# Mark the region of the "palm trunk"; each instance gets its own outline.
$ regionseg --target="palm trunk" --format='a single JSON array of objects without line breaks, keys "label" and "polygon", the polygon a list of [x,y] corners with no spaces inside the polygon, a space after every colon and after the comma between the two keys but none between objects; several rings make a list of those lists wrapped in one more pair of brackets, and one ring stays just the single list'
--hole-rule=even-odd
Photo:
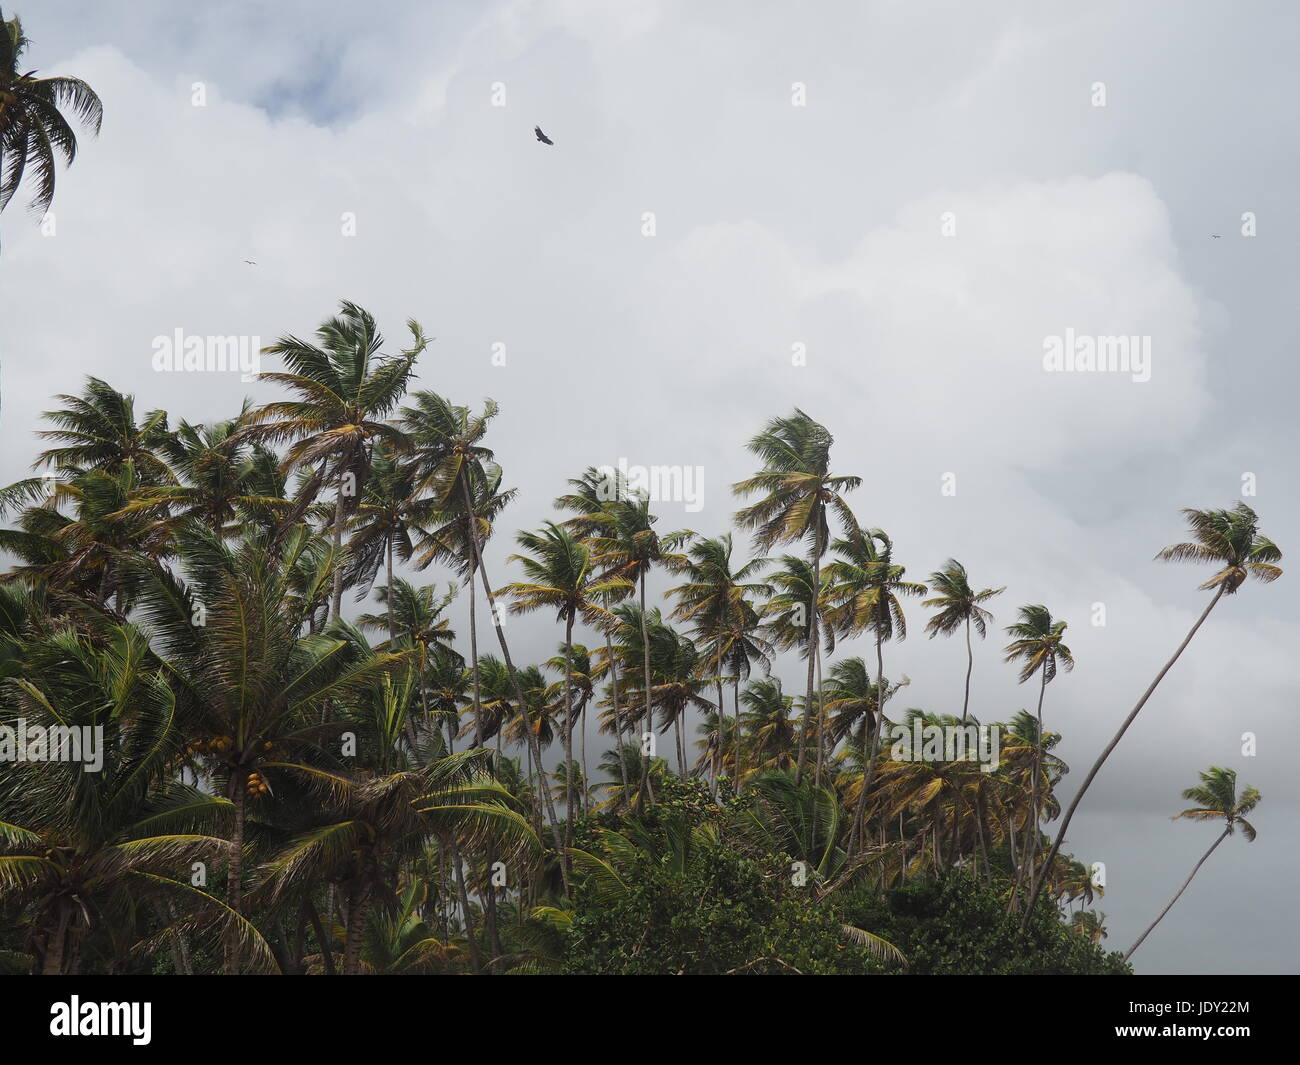
[{"label": "palm trunk", "polygon": [[733,685],[733,705],[736,731],[735,744],[736,751],[735,755],[736,769],[734,792],[738,798],[741,793],[743,774],[743,740],[739,690],[740,678],[738,673]]},{"label": "palm trunk", "polygon": [[683,720],[687,710],[683,706],[674,717],[674,730],[679,769],[679,777],[684,780],[687,776],[685,760],[685,749],[683,731]]},{"label": "palm trunk", "polygon": [[626,804],[631,785],[624,742],[623,725],[619,702],[617,666],[612,645],[612,638],[606,632],[606,649],[611,678],[611,691],[621,776],[623,802]]},{"label": "palm trunk", "polygon": [[481,711],[481,686],[477,640],[476,609],[476,590],[473,577],[478,565],[477,539],[473,529],[471,515],[471,556],[470,561],[471,567],[468,579],[470,630],[473,713],[475,732],[473,745],[477,748],[481,746],[483,741]]},{"label": "palm trunk", "polygon": [[646,604],[646,577],[644,569],[640,575],[640,623],[643,648],[643,701],[642,768],[641,782],[636,801],[636,812],[640,812],[648,795],[650,803],[655,804],[650,778],[650,763],[653,756],[646,752],[646,748],[653,745],[653,712],[651,704],[651,661]]},{"label": "palm trunk", "polygon": [[815,785],[820,787],[823,779],[824,757],[826,753],[824,732],[823,693],[822,663],[819,645],[816,649],[816,675],[817,721],[816,734],[817,752],[815,774]]},{"label": "palm trunk", "polygon": [[70,914],[66,905],[60,902],[56,926],[46,945],[42,966],[42,975],[63,975],[64,958]]},{"label": "palm trunk", "polygon": [[335,619],[340,615],[343,584],[342,547],[343,519],[344,513],[343,479],[345,471],[340,469],[339,482],[336,491],[336,502],[333,527],[333,541],[335,566],[333,574],[332,607],[332,615]]},{"label": "palm trunk", "polygon": [[1030,888],[1028,902],[1020,927],[1023,932],[1046,875],[1059,850],[1075,811],[1096,775],[1164,677],[1176,662],[1224,593],[1224,585],[1220,584],[1214,596],[1172,656],[1157,675],[1091,769],[1073,799],[1064,816],[1056,838]]},{"label": "palm trunk", "polygon": [[719,788],[719,779],[724,768],[725,742],[725,728],[726,722],[724,702],[724,692],[722,679],[719,675],[716,684],[718,700],[717,735],[713,763],[713,770],[712,791],[716,802]]},{"label": "palm trunk", "polygon": [[962,725],[966,724],[968,712],[970,685],[973,668],[973,653],[970,630],[970,619],[968,615],[965,622],[966,634],[966,642],[968,653],[968,667],[966,675],[963,706]]},{"label": "palm trunk", "polygon": [[472,970],[476,973],[482,972],[482,960],[475,927],[470,908],[469,898],[466,888],[461,857],[458,846],[453,843],[451,849],[457,892],[463,916],[468,949],[470,954]]},{"label": "palm trunk", "polygon": [[873,733],[871,750],[864,767],[862,788],[855,812],[853,831],[850,836],[851,843],[856,840],[860,847],[868,791],[878,758],[885,721],[884,710],[886,695],[883,674],[883,654],[881,637],[877,633],[876,646],[878,667],[876,700],[877,704],[877,719]]},{"label": "palm trunk", "polygon": [[1025,871],[1023,879],[1032,885],[1035,872],[1034,861],[1039,844],[1038,787],[1041,771],[1041,760],[1043,744],[1042,706],[1044,699],[1047,673],[1044,666],[1040,671],[1040,693],[1036,710],[1037,726],[1037,733],[1031,782],[1028,824],[1026,828],[1026,843],[1024,855]]},{"label": "palm trunk", "polygon": [[[242,914],[242,865],[246,812],[246,787],[238,766],[232,773],[229,789],[233,792],[231,799],[234,807],[231,837],[229,842],[226,901],[227,906],[236,914]],[[239,928],[232,924],[226,936],[224,966],[227,975],[238,975],[240,969]]]},{"label": "palm trunk", "polygon": [[[549,820],[553,840],[558,848],[562,848],[559,822],[550,790],[546,785],[540,746],[528,720],[527,707],[522,688],[510,654],[493,593],[481,554],[478,551],[478,568],[492,617],[494,627],[524,726],[524,731],[541,780],[540,792]],[[569,891],[568,857],[561,849],[560,866],[566,897]]]},{"label": "palm trunk", "polygon": [[796,784],[802,781],[806,756],[806,747],[810,732],[815,673],[815,658],[818,636],[818,610],[819,604],[821,543],[818,535],[813,550],[813,572],[814,578],[810,596],[810,611],[807,650],[808,662],[806,692],[803,720],[800,732],[796,771]]},{"label": "palm trunk", "polygon": [[335,975],[335,969],[331,945],[324,928],[323,923],[313,901],[309,898],[306,904],[308,917],[316,937],[325,975]]},{"label": "palm trunk", "polygon": [[396,629],[393,605],[394,592],[393,585],[393,544],[391,534],[387,538],[386,549],[387,597],[387,616],[390,645],[390,651],[394,649],[396,638]]},{"label": "palm trunk", "polygon": [[1201,867],[1214,851],[1231,833],[1231,827],[1225,829],[1215,842],[1200,859],[1182,886],[1169,903],[1164,908],[1156,919],[1142,934],[1124,956],[1123,961],[1127,962],[1132,955],[1179,899]]},{"label": "palm trunk", "polygon": [[348,915],[343,962],[343,974],[348,975],[355,975],[360,973],[361,950],[364,937],[365,926],[371,895],[371,888],[365,885],[351,902],[348,908]]},{"label": "palm trunk", "polygon": [[572,687],[572,636],[574,617],[572,612],[566,621],[565,640],[565,716],[563,729],[566,789],[566,799],[565,804],[566,814],[564,847],[566,855],[572,844],[572,829],[575,812],[574,768],[572,744],[572,733],[574,722]]}]

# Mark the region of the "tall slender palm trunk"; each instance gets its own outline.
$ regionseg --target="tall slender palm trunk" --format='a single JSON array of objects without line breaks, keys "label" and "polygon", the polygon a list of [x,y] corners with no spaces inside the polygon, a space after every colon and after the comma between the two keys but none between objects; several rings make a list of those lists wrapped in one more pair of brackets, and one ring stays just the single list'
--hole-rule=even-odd
[{"label": "tall slender palm trunk", "polygon": [[[243,914],[242,868],[246,812],[246,787],[238,766],[232,773],[228,790],[234,808],[228,854],[226,905],[236,914]],[[240,968],[239,929],[233,922],[225,939],[224,966],[227,975],[238,975]]]},{"label": "tall slender palm trunk", "polygon": [[973,668],[973,652],[971,638],[971,630],[970,618],[968,615],[965,621],[965,633],[968,656],[968,668],[966,673],[963,706],[962,722],[963,726],[967,721],[971,680]]},{"label": "tall slender palm trunk", "polygon": [[346,471],[340,468],[339,481],[336,490],[336,500],[332,533],[335,561],[333,576],[331,616],[336,618],[340,615],[343,586],[342,543],[344,508],[343,481]]},{"label": "tall slender palm trunk", "polygon": [[819,610],[821,542],[819,534],[815,539],[813,554],[813,586],[811,590],[807,651],[808,663],[805,704],[797,757],[796,774],[796,783],[802,781],[806,757],[806,747],[810,735],[816,663],[815,657],[818,640],[818,618]]},{"label": "tall slender palm trunk", "polygon": [[396,626],[393,601],[394,597],[393,581],[394,559],[392,535],[387,536],[386,549],[387,603],[387,619],[390,644],[391,651],[396,640]]},{"label": "tall slender palm trunk", "polygon": [[1152,923],[1142,934],[1124,956],[1123,961],[1127,961],[1179,899],[1201,867],[1214,851],[1232,833],[1229,826],[1218,838],[1197,863],[1191,873],[1175,895]]},{"label": "tall slender palm trunk", "polygon": [[1025,870],[1023,879],[1027,883],[1032,883],[1035,872],[1034,860],[1039,846],[1038,786],[1040,781],[1043,746],[1043,738],[1042,707],[1045,695],[1046,675],[1046,668],[1040,668],[1040,693],[1036,709],[1037,731],[1031,780],[1029,812],[1026,829],[1026,841],[1024,855]]},{"label": "tall slender palm trunk", "polygon": [[619,702],[619,684],[616,661],[614,655],[611,636],[606,632],[606,650],[611,679],[611,692],[621,777],[622,792],[625,803],[631,785],[626,757],[622,717]]},{"label": "tall slender palm trunk", "polygon": [[653,723],[653,712],[651,698],[651,658],[646,606],[646,575],[644,569],[640,575],[640,622],[643,650],[643,663],[642,694],[643,703],[642,766],[641,782],[636,801],[636,811],[640,812],[647,797],[653,806],[654,798],[650,776],[650,766],[654,744]]},{"label": "tall slender palm trunk", "polygon": [[575,815],[575,789],[572,738],[574,715],[572,687],[572,637],[574,618],[571,613],[566,621],[565,638],[565,715],[563,728],[566,792],[565,850],[572,846],[572,828]]},{"label": "tall slender palm trunk", "polygon": [[1124,721],[1116,734],[1093,765],[1067,809],[1056,837],[1028,893],[1028,903],[1019,928],[1023,932],[1047,874],[1064,840],[1066,832],[1079,803],[1103,765],[1163,679],[1179,658],[1224,593],[1224,585],[1220,584],[1214,596],[1169,660],[1160,671]]}]

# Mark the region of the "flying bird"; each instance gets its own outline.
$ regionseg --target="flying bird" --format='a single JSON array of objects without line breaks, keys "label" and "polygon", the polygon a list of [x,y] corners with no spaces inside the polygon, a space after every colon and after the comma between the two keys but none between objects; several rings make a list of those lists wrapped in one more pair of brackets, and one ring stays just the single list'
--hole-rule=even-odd
[{"label": "flying bird", "polygon": [[1211,234],[1212,239],[1221,239],[1221,235],[1217,234]]},{"label": "flying bird", "polygon": [[244,260],[245,263],[251,265],[256,265],[256,262],[251,260]]},{"label": "flying bird", "polygon": [[553,145],[554,142],[541,130],[540,126],[535,126],[535,130],[534,130],[537,140],[547,145]]}]

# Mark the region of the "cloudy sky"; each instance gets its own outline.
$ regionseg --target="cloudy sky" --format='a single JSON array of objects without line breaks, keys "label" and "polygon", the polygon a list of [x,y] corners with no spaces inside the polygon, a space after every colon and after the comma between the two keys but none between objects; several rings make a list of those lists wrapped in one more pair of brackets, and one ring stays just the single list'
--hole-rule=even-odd
[{"label": "cloudy sky", "polygon": [[[619,462],[703,467],[703,509],[662,502],[661,526],[723,532],[735,508],[728,485],[754,468],[743,444],[770,417],[800,406],[835,432],[834,468],[864,477],[851,501],[862,524],[886,528],[914,580],[956,556],[981,585],[1008,586],[994,606],[1001,626],[1021,603],[1043,603],[1066,621],[1079,668],[1048,687],[1045,715],[1076,782],[1206,603],[1202,571],[1153,563],[1155,550],[1184,536],[1178,508],[1231,506],[1251,479],[1263,530],[1286,550],[1300,544],[1291,307],[1297,276],[1297,22],[1284,3],[1021,4],[588,2],[277,4],[45,0],[23,14],[35,67],[85,77],[105,102],[104,129],[59,181],[52,236],[15,204],[3,217],[0,477],[18,479],[33,459],[38,412],[93,373],[178,419],[215,420],[275,391],[232,374],[156,374],[151,363],[156,335],[305,335],[345,297],[372,309],[397,348],[408,316],[437,339],[420,363],[420,384],[472,405],[491,395],[503,407],[491,440],[519,497],[503,525],[535,527],[569,478],[588,465]],[[1300,616],[1292,576],[1224,600],[1105,768],[1071,827],[1069,851],[1106,865],[1108,946],[1124,950],[1169,899],[1216,834],[1211,826],[1169,821],[1201,768],[1224,764],[1263,791],[1256,844],[1229,839],[1134,960],[1144,973],[1296,972],[1299,797],[1289,756],[1300,743],[1293,662]],[[886,671],[911,675],[906,704],[959,713],[964,662],[960,641],[926,641],[918,606],[910,640],[887,648]],[[1066,335],[1149,337],[1151,374],[1044,372],[1044,340]],[[973,712],[989,721],[1034,703],[1000,659],[1001,631],[977,649]],[[557,632],[542,618],[509,622],[522,659],[553,654]],[[491,558],[497,581],[512,578],[503,534]],[[788,690],[802,688],[798,663],[782,663]],[[539,122],[556,145],[533,140]]]}]

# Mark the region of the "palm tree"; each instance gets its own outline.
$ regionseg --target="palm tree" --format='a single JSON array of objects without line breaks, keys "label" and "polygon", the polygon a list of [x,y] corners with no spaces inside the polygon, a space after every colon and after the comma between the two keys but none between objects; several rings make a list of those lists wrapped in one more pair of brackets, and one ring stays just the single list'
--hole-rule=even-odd
[{"label": "palm tree", "polygon": [[[857,531],[857,521],[842,496],[861,485],[861,477],[830,474],[830,450],[834,439],[827,429],[797,408],[791,416],[774,418],[746,447],[763,462],[763,468],[752,477],[733,485],[733,494],[743,497],[764,492],[762,499],[736,513],[735,520],[741,528],[752,529],[755,548],[765,555],[777,544],[808,541],[813,571],[812,587],[820,588],[820,563],[830,544],[829,515],[834,513],[848,536]],[[815,604],[806,621],[808,633],[804,646],[809,647],[804,720],[800,736],[796,776],[802,779],[814,696],[819,614]]]},{"label": "palm tree", "polygon": [[125,517],[136,514],[157,518],[160,529],[167,531],[188,520],[196,518],[228,538],[237,535],[246,522],[257,515],[272,514],[283,516],[291,505],[280,495],[267,495],[266,461],[274,456],[262,447],[249,448],[239,434],[247,419],[247,407],[237,418],[220,421],[210,426],[182,421],[174,432],[164,435],[155,448],[177,478],[176,483],[145,485],[134,492],[132,500],[112,517]]},{"label": "palm tree", "polygon": [[[731,559],[733,547],[731,533],[714,538],[700,538],[687,551],[691,561],[686,566],[687,583],[669,590],[667,594],[679,601],[671,617],[691,622],[699,639],[708,650],[708,668],[717,673],[718,719],[716,723],[719,740],[726,735],[723,683],[729,673],[738,693],[738,684],[749,676],[753,662],[760,661],[766,669],[770,668],[770,645],[755,634],[761,618],[748,597],[772,595],[772,585],[749,580],[766,567],[767,559],[755,559],[733,571]],[[725,752],[720,741],[715,745],[712,766],[715,792]],[[738,777],[740,762],[738,756],[735,762]]]},{"label": "palm tree", "polygon": [[[1204,562],[1221,568],[1199,587],[1204,590],[1214,589],[1213,597],[1172,656],[1157,674],[1092,767],[1069,805],[1043,867],[1049,868],[1063,841],[1074,812],[1099,771],[1164,677],[1173,666],[1222,596],[1236,594],[1249,576],[1268,584],[1282,575],[1283,570],[1275,564],[1283,557],[1280,549],[1270,540],[1258,533],[1258,515],[1240,500],[1231,510],[1199,510],[1188,508],[1183,511],[1191,529],[1194,540],[1165,547],[1156,556],[1157,560]],[[1021,923],[1022,933],[1042,885],[1042,871],[1029,891],[1029,905]]]},{"label": "palm tree", "polygon": [[1127,961],[1179,899],[1201,867],[1219,845],[1239,827],[1247,842],[1253,842],[1257,836],[1256,829],[1244,818],[1261,802],[1261,793],[1248,785],[1238,797],[1236,789],[1236,771],[1212,766],[1208,771],[1199,774],[1202,784],[1185,790],[1182,794],[1183,799],[1199,804],[1178,814],[1173,818],[1201,821],[1224,821],[1225,829],[1197,863],[1188,877],[1173,898],[1127,952],[1122,960]]},{"label": "palm tree", "polygon": [[73,473],[95,469],[114,475],[128,462],[135,467],[144,482],[152,484],[174,484],[173,474],[159,454],[168,440],[167,412],[159,410],[147,412],[141,422],[136,421],[134,396],[119,393],[103,380],[90,376],[81,396],[61,394],[55,397],[64,404],[63,408],[44,412],[42,418],[56,425],[55,429],[41,430],[37,434],[59,444],[40,453],[32,468],[46,467]]},{"label": "palm tree", "polygon": [[972,624],[982,640],[986,636],[986,623],[994,616],[980,605],[1005,591],[1005,587],[976,592],[971,588],[964,565],[950,558],[943,568],[932,573],[928,581],[935,597],[925,600],[921,605],[938,610],[926,625],[930,639],[940,634],[951,635],[959,628],[964,628],[968,657],[961,722],[966,723],[969,707],[970,682],[973,669],[973,652],[971,644]]},{"label": "palm tree", "polygon": [[[233,546],[199,523],[179,529],[176,539],[187,583],[157,565],[138,566],[133,578],[134,591],[156,635],[155,642],[177,702],[201,742],[209,773],[224,789],[233,811],[227,868],[227,905],[237,915],[244,914],[244,869],[245,830],[250,804],[274,800],[267,774],[304,768],[319,756],[321,741],[342,731],[342,723],[327,718],[333,708],[383,673],[404,663],[402,655],[372,653],[358,633],[338,621],[328,634],[302,635],[329,586],[333,558],[305,526],[298,526],[278,545],[263,533]],[[240,971],[241,944],[233,936],[227,940],[225,962],[228,974]],[[295,571],[304,566],[315,572],[308,596],[295,593]]]},{"label": "palm tree", "polygon": [[794,763],[791,752],[795,745],[795,726],[789,715],[795,698],[784,694],[779,677],[752,681],[742,693],[741,698],[745,711],[742,717],[750,737],[754,762],[757,769],[790,769]]},{"label": "palm tree", "polygon": [[[283,358],[290,372],[262,372],[258,379],[283,384],[300,398],[273,402],[251,412],[242,436],[260,443],[292,442],[281,465],[285,469],[310,468],[316,471],[308,483],[308,494],[314,496],[330,473],[335,483],[334,515],[331,523],[335,553],[341,557],[346,512],[356,506],[364,491],[374,445],[381,442],[399,453],[410,450],[407,438],[397,427],[381,420],[399,404],[413,373],[415,361],[429,343],[414,319],[407,322],[414,343],[397,358],[381,354],[384,341],[372,316],[357,304],[343,300],[338,315],[326,320],[316,331],[316,345],[287,334],[265,351]],[[335,568],[330,616],[339,617],[345,571],[340,564]]]},{"label": "palm tree", "polygon": [[0,212],[9,202],[28,174],[36,186],[31,206],[38,215],[47,211],[53,200],[56,179],[55,156],[60,154],[67,166],[74,161],[77,150],[76,135],[64,114],[65,110],[97,135],[101,126],[103,110],[99,97],[83,80],[72,77],[37,77],[35,69],[22,72],[22,57],[30,43],[17,16],[6,21],[0,11]]},{"label": "palm tree", "polygon": [[855,530],[848,538],[837,541],[832,548],[839,557],[829,568],[835,604],[828,613],[828,623],[844,635],[869,632],[874,636],[877,664],[878,721],[873,733],[871,750],[864,763],[864,775],[852,829],[852,846],[861,846],[866,801],[879,757],[883,728],[885,704],[890,693],[883,674],[883,645],[888,639],[906,639],[906,620],[899,597],[924,595],[926,586],[905,580],[905,567],[893,561],[893,543],[881,529]]},{"label": "palm tree", "polygon": [[[394,587],[394,560],[410,561],[414,552],[413,533],[435,518],[432,501],[415,497],[417,473],[410,464],[401,463],[396,455],[389,450],[381,449],[374,454],[363,494],[349,526],[348,554],[349,562],[345,582],[358,588],[357,598],[361,599],[368,593],[381,565],[385,568],[388,588]],[[389,600],[388,632],[390,641],[396,638],[397,623]]]},{"label": "palm tree", "polygon": [[[520,564],[528,580],[503,586],[499,593],[512,600],[511,613],[522,614],[545,608],[555,610],[557,621],[564,623],[564,694],[565,716],[561,728],[566,766],[573,763],[572,736],[575,712],[573,693],[573,626],[580,617],[587,624],[600,625],[612,616],[600,603],[625,594],[632,583],[622,576],[598,576],[590,547],[553,522],[547,522],[539,533],[522,532],[517,535],[518,544],[531,554],[512,555],[509,560]],[[565,800],[566,810],[565,851],[571,846],[575,799],[572,787],[574,774],[568,774],[569,789]]]},{"label": "palm tree", "polygon": [[[117,624],[86,637],[68,629],[26,647],[32,679],[10,678],[0,692],[0,724],[12,729],[21,720],[30,728],[58,726],[101,730],[98,771],[87,771],[80,760],[8,762],[0,776],[0,906],[23,913],[29,920],[28,936],[38,970],[44,974],[77,973],[82,940],[101,925],[126,924],[140,899],[201,898],[205,908],[228,914],[219,902],[175,874],[195,861],[215,862],[225,845],[220,834],[229,821],[232,804],[171,779],[169,770],[183,744],[177,719],[175,697],[149,653],[147,636],[133,625]],[[240,920],[235,933],[251,940],[260,939]]]},{"label": "palm tree", "polygon": [[1029,877],[1034,875],[1034,861],[1039,839],[1039,819],[1038,788],[1043,745],[1042,740],[1043,732],[1042,709],[1046,685],[1056,678],[1058,665],[1068,672],[1074,668],[1073,655],[1061,639],[1069,623],[1053,619],[1048,609],[1040,604],[1020,607],[1018,621],[1004,630],[1014,639],[1004,650],[1006,662],[1020,662],[1019,682],[1023,683],[1036,674],[1040,677],[1040,690],[1037,703],[1036,718],[1039,741],[1035,746],[1035,757],[1031,780],[1030,802],[1023,870]]},{"label": "palm tree", "polygon": [[[687,543],[693,535],[689,530],[682,530],[660,535],[653,529],[658,519],[650,511],[648,494],[634,494],[615,500],[589,518],[598,524],[589,542],[606,577],[620,577],[638,587],[641,617],[643,734],[648,738],[653,732],[653,711],[650,694],[651,680],[651,642],[647,625],[646,582],[649,572],[656,566],[663,565],[671,570],[682,568],[688,560],[676,550]],[[652,782],[643,774],[642,787],[637,796],[639,804],[647,796],[654,802]],[[650,760],[642,759],[643,773],[648,775]]]},{"label": "palm tree", "polygon": [[[477,572],[487,600],[496,636],[514,692],[516,706],[522,716],[528,705],[514,665],[483,556],[483,547],[497,515],[514,498],[515,490],[501,491],[502,473],[492,451],[482,443],[498,408],[492,400],[486,400],[483,414],[476,416],[436,394],[423,391],[413,394],[414,404],[403,408],[399,424],[409,440],[413,461],[420,475],[418,491],[430,493],[435,507],[446,519],[438,528],[424,531],[416,563],[421,569],[436,560],[449,561],[470,583],[470,626],[475,716],[480,713],[480,685],[473,576]],[[546,811],[557,850],[562,846],[558,817],[548,788],[542,785],[540,797]],[[541,751],[532,728],[522,729],[540,771]],[[567,866],[561,861],[561,869],[567,885]]]},{"label": "palm tree", "polygon": [[294,770],[317,784],[327,821],[293,839],[267,867],[267,876],[277,895],[300,882],[325,879],[341,883],[346,901],[347,920],[342,970],[344,974],[360,973],[362,943],[372,902],[388,890],[392,863],[421,854],[428,836],[469,841],[493,838],[517,847],[538,843],[525,819],[511,807],[510,795],[488,774],[484,751],[467,751],[418,768],[380,775],[339,773],[304,766]]},{"label": "palm tree", "polygon": [[[386,610],[382,615],[363,614],[356,620],[360,630],[387,631],[390,639],[378,647],[385,651],[414,650],[413,664],[418,678],[421,707],[425,725],[430,723],[430,667],[446,669],[439,676],[442,684],[453,683],[464,671],[464,661],[454,648],[455,634],[443,613],[456,597],[456,585],[450,584],[445,595],[439,597],[435,586],[415,586],[399,577],[392,585],[378,587],[375,594]],[[452,698],[450,707],[443,692],[435,712],[441,715],[458,714],[459,707]],[[453,727],[449,731],[448,753],[452,751],[450,740],[457,730]]]}]

